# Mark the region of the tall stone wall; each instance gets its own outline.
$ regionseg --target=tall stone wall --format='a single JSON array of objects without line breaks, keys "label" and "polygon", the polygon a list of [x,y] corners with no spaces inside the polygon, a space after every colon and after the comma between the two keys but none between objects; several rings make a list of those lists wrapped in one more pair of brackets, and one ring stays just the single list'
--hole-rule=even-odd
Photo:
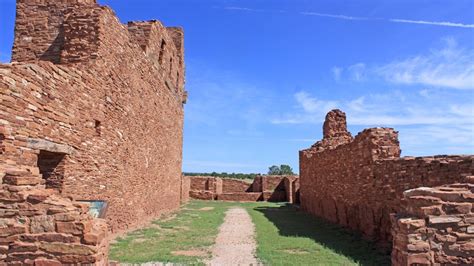
[{"label": "tall stone wall", "polygon": [[182,153],[183,105],[185,101],[183,31],[179,28],[166,28],[156,21],[121,24],[110,8],[99,6],[94,0],[30,1],[20,0],[17,4],[17,16],[12,64],[0,64],[0,173],[13,166],[36,175],[42,175],[48,187],[57,190],[61,195],[86,200],[106,200],[109,206],[107,220],[112,232],[134,227],[146,220],[179,207],[181,199],[182,184],[181,175]]},{"label": "tall stone wall", "polygon": [[403,195],[403,209],[397,214],[392,217],[393,248],[392,253],[392,265],[396,266],[409,265],[474,265],[474,215],[473,211],[474,195],[474,184],[465,183],[461,184],[454,184],[431,188],[423,187],[405,191]]},{"label": "tall stone wall", "polygon": [[474,172],[472,161],[473,156],[458,156],[412,157],[400,158],[400,151],[397,132],[390,128],[377,128],[365,129],[353,139],[348,132],[344,133],[346,126],[345,114],[339,110],[332,110],[327,117],[331,122],[340,125],[324,126],[328,128],[338,129],[327,132],[338,132],[333,134],[324,134],[325,138],[306,150],[300,151],[300,195],[302,208],[308,212],[331,221],[361,232],[367,237],[378,241],[389,246],[391,238],[390,214],[399,210],[403,191],[421,186],[434,186],[451,183],[462,180],[464,176]]}]

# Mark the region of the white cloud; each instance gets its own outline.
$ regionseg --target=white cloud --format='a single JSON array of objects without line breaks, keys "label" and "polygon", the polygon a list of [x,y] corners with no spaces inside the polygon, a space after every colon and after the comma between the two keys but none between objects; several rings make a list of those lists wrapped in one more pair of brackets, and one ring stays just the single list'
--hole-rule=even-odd
[{"label": "white cloud", "polygon": [[437,50],[432,50],[428,55],[418,55],[399,61],[395,61],[383,66],[374,68],[374,72],[389,81],[394,83],[407,84],[420,84],[438,87],[445,87],[457,89],[474,89],[474,50],[470,50],[459,48],[455,41],[451,39],[446,40],[447,45],[443,49]]},{"label": "white cloud", "polygon": [[418,20],[398,19],[389,19],[390,22],[400,23],[419,24],[431,25],[438,26],[457,27],[466,28],[474,28],[474,25],[472,24],[467,24],[451,22],[442,22],[430,21]]},{"label": "white cloud", "polygon": [[[474,28],[474,24],[468,24],[456,22],[442,21],[437,21],[415,20],[411,19],[391,18],[379,18],[373,17],[353,16],[341,14],[337,14],[323,13],[307,11],[298,12],[298,14],[306,16],[312,16],[332,18],[336,19],[354,21],[384,21],[394,23],[416,24],[425,25],[447,27],[470,28]],[[271,10],[255,9],[243,7],[230,6],[228,7],[223,7],[223,9],[229,10],[240,11],[263,12],[271,12],[286,13],[286,11],[278,10]]]},{"label": "white cloud", "polygon": [[366,65],[363,63],[359,63],[349,66],[348,70],[351,75],[352,79],[356,81],[362,81],[366,79]]},{"label": "white cloud", "polygon": [[299,105],[303,108],[305,112],[312,113],[320,112],[322,111],[324,112],[332,109],[336,107],[338,102],[334,101],[322,101],[310,96],[311,95],[304,91],[301,91],[297,93],[294,96]]},{"label": "white cloud", "polygon": [[331,14],[312,12],[300,12],[300,14],[304,15],[313,16],[326,17],[339,19],[348,20],[367,20],[371,18],[363,17],[358,17],[342,15],[335,14]]},{"label": "white cloud", "polygon": [[335,66],[331,69],[332,75],[333,73],[334,80],[339,81],[340,81],[343,70],[343,68]]},{"label": "white cloud", "polygon": [[364,102],[365,98],[366,97],[362,96],[354,100],[348,102],[347,104],[348,108],[354,111],[361,112],[364,110],[365,110]]},{"label": "white cloud", "polygon": [[458,126],[463,125],[474,125],[474,111],[472,105],[472,99],[464,104],[454,104],[450,101],[440,103],[438,99],[443,97],[441,95],[431,100],[420,100],[418,94],[405,95],[398,91],[394,91],[386,94],[371,94],[340,102],[318,99],[305,91],[294,94],[299,107],[303,112],[297,110],[270,121],[275,124],[305,124],[322,123],[326,112],[337,107],[345,111],[348,115],[348,124],[362,126],[397,126],[420,125],[454,125]]}]

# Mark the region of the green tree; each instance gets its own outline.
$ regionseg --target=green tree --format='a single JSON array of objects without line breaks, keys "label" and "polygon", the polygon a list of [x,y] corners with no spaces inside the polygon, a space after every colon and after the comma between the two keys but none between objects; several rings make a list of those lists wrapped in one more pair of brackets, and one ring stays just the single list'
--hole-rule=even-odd
[{"label": "green tree", "polygon": [[274,165],[270,167],[269,168],[268,175],[280,175],[281,173],[280,167],[275,165]]},{"label": "green tree", "polygon": [[294,175],[293,169],[288,165],[281,165],[280,168],[280,175]]}]

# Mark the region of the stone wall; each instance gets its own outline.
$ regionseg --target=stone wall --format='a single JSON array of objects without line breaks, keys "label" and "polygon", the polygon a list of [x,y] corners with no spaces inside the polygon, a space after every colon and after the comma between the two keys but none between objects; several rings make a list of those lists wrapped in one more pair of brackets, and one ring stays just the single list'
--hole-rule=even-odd
[{"label": "stone wall", "polygon": [[181,176],[182,150],[183,104],[187,99],[184,89],[184,64],[183,31],[179,28],[165,28],[159,21],[132,22],[127,25],[121,24],[110,8],[99,6],[94,0],[34,1],[19,0],[17,4],[17,15],[12,63],[0,65],[0,172],[13,166],[43,177],[48,188],[54,189],[63,196],[84,200],[106,200],[109,204],[107,220],[111,230],[115,232],[134,227],[147,220],[180,207],[182,184]]},{"label": "stone wall", "polygon": [[324,139],[318,142],[309,149],[300,151],[300,190],[301,206],[305,211],[350,228],[361,232],[367,237],[387,246],[391,244],[391,230],[390,214],[399,211],[401,207],[400,202],[403,191],[421,186],[435,186],[457,182],[474,172],[472,160],[474,156],[457,156],[411,157],[400,158],[400,151],[397,132],[390,128],[377,128],[365,129],[354,138],[348,132],[344,132],[346,125],[345,114],[339,110],[333,110],[327,115],[324,130]]},{"label": "stone wall", "polygon": [[41,176],[19,168],[8,168],[1,173],[0,192],[0,264],[17,265],[62,265],[66,264],[83,265],[107,265],[108,243],[106,239],[107,227],[105,220],[92,218],[88,213],[89,205],[85,203],[79,203],[62,196],[54,189],[46,189],[45,181]]},{"label": "stone wall", "polygon": [[[246,180],[242,180],[222,178],[218,178],[210,176],[190,176],[191,182],[190,197],[195,199],[208,200],[241,201],[273,201],[277,202],[290,201],[291,203],[299,201],[299,181],[298,176],[276,176],[267,175],[263,176],[257,176],[251,183]],[[284,181],[288,179],[292,181]]]},{"label": "stone wall", "polygon": [[393,236],[392,265],[451,265],[455,264],[468,265],[474,265],[474,184],[464,183],[430,188],[424,187],[408,190],[403,193],[403,210],[392,217],[393,221],[392,232]]},{"label": "stone wall", "polygon": [[191,181],[189,177],[190,176],[186,176],[182,175],[181,180],[181,203],[186,203],[189,201],[190,197],[190,193]]}]

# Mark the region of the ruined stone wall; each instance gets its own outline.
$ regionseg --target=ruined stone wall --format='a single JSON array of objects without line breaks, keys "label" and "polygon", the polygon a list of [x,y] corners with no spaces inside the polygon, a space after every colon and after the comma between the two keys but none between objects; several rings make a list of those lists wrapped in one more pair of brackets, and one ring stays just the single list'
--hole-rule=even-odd
[{"label": "ruined stone wall", "polygon": [[[432,186],[450,183],[461,180],[468,173],[474,172],[472,161],[473,156],[451,156],[408,158],[399,158],[400,152],[397,132],[390,128],[373,128],[364,130],[353,139],[339,132],[333,141],[331,135],[306,150],[300,151],[300,195],[302,208],[308,212],[331,221],[361,232],[367,237],[378,241],[382,244],[390,245],[390,213],[398,211],[400,207],[400,201],[403,191],[423,185]],[[345,117],[339,110],[331,111],[327,117],[339,119],[339,123],[346,124]],[[346,136],[342,142],[340,135]],[[338,128],[346,128],[345,125]],[[335,115],[330,113],[340,113]]]},{"label": "ruined stone wall", "polygon": [[0,264],[6,263],[10,265],[87,265],[107,265],[108,257],[107,225],[105,220],[92,218],[88,213],[89,207],[88,203],[80,203],[59,195],[55,189],[46,189],[44,179],[38,174],[34,174],[28,171],[14,168],[4,169],[0,176]]},{"label": "ruined stone wall", "polygon": [[[164,28],[158,21],[131,23],[127,26],[121,24],[110,8],[98,6],[93,0],[39,1],[18,1],[13,63],[0,65],[0,144],[2,148],[0,156],[0,172],[14,165],[33,174],[42,174],[44,178],[54,178],[57,190],[64,196],[71,196],[77,199],[97,199],[109,201],[107,220],[113,232],[133,227],[146,220],[178,207],[181,200],[181,184],[183,105],[186,99],[184,88],[184,64],[182,30],[178,28]],[[135,37],[138,28],[150,28],[140,41]],[[47,169],[55,159],[59,161],[54,169]],[[167,44],[163,47],[159,45],[162,40]]]},{"label": "ruined stone wall", "polygon": [[300,185],[299,184],[299,178],[295,176],[288,176],[284,178],[284,184],[287,202],[294,204],[298,204],[300,203],[299,194]]},{"label": "ruined stone wall", "polygon": [[403,193],[403,208],[397,215],[392,216],[392,232],[393,236],[392,265],[396,266],[407,265],[456,265],[474,265],[474,184],[464,183],[430,188],[424,187],[408,190]]},{"label": "ruined stone wall", "polygon": [[222,192],[225,193],[244,192],[253,192],[252,188],[252,184],[247,181],[243,180],[232,179],[228,179],[224,178],[222,183]]},{"label": "ruined stone wall", "polygon": [[[209,176],[205,177],[201,176],[190,176],[191,182],[190,197],[195,199],[210,200],[214,199],[228,201],[272,201],[279,202],[286,201],[291,198],[291,201],[296,200],[296,195],[299,194],[299,181],[298,176],[266,176],[256,176],[252,183],[243,180],[220,178]],[[291,185],[286,186],[285,179],[291,179]],[[286,191],[289,189],[295,191],[291,193]]]}]

